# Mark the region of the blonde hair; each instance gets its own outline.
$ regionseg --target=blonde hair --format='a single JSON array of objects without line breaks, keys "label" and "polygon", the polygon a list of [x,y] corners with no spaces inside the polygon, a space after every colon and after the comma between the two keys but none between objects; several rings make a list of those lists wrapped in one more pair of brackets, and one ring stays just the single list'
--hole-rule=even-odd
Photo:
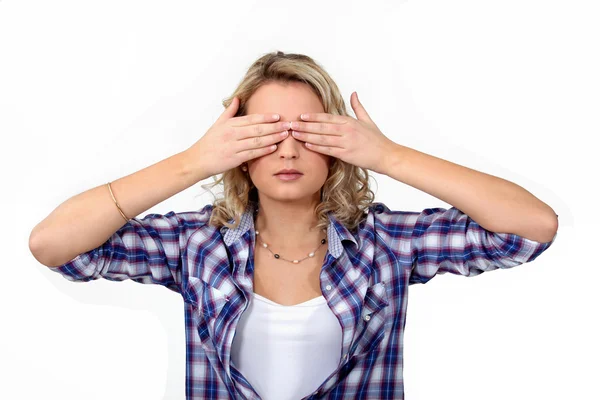
[{"label": "blonde hair", "polygon": [[[247,115],[246,104],[256,90],[267,83],[276,82],[283,84],[290,82],[300,82],[308,85],[322,102],[325,113],[348,116],[343,98],[337,86],[326,71],[311,58],[305,55],[277,51],[263,55],[252,64],[232,95],[223,101],[223,105],[226,109],[237,95],[240,102],[238,111],[234,117]],[[374,194],[369,187],[369,177],[368,170],[345,162],[333,156],[327,179],[321,189],[321,201],[315,210],[318,220],[317,229],[325,229],[329,224],[328,212],[332,212],[333,216],[350,230],[356,228],[364,217],[366,209],[373,204]],[[214,200],[209,225],[218,227],[225,226],[231,229],[237,228],[241,220],[241,216],[251,202],[258,206],[258,193],[249,176],[236,167],[224,172],[220,178],[213,176],[214,184],[201,185],[204,189],[223,183],[223,197]],[[228,220],[234,220],[234,224],[229,223]]]}]

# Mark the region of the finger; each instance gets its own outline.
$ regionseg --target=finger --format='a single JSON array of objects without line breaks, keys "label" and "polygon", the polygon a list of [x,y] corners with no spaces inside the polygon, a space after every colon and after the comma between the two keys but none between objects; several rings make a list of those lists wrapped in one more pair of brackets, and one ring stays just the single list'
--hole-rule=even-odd
[{"label": "finger", "polygon": [[239,100],[237,96],[232,99],[230,103],[224,111],[219,117],[216,122],[223,122],[230,119],[234,117],[238,110],[239,104]]},{"label": "finger", "polygon": [[287,132],[289,128],[289,122],[278,122],[274,123],[267,123],[235,127],[236,138],[239,140],[244,140],[253,138],[257,138],[274,133]]},{"label": "finger", "polygon": [[[315,132],[315,133],[331,135],[341,135],[341,131],[348,120],[340,116],[324,113],[316,113],[312,114],[303,114],[303,122],[295,122],[294,130]],[[309,120],[310,118],[310,122],[304,122]]]},{"label": "finger", "polygon": [[249,114],[251,115],[239,116],[231,119],[231,123],[233,127],[240,127],[258,124],[268,123],[272,123],[279,120],[280,116],[277,114]]},{"label": "finger", "polygon": [[292,132],[292,136],[297,139],[306,142],[317,145],[327,146],[334,147],[338,147],[342,148],[343,146],[340,140],[340,136],[330,135],[317,134],[302,132],[294,131]]},{"label": "finger", "polygon": [[351,95],[351,105],[356,115],[358,120],[364,121],[373,122],[366,110],[358,99],[358,97],[357,92],[353,92],[353,95]]},{"label": "finger", "polygon": [[241,158],[240,164],[249,160],[250,160],[267,155],[273,152],[277,149],[277,145],[272,145],[268,146],[254,149],[249,149],[236,154]]},{"label": "finger", "polygon": [[302,121],[324,122],[340,124],[343,124],[347,122],[347,120],[345,116],[331,114],[329,113],[302,113],[301,116]]},{"label": "finger", "polygon": [[256,136],[241,140],[236,144],[236,153],[242,153],[248,150],[257,149],[270,146],[283,140],[288,136],[288,131],[283,131],[268,135],[262,136]]},{"label": "finger", "polygon": [[338,147],[324,146],[318,145],[310,143],[305,143],[305,146],[309,149],[316,152],[331,156],[338,158],[341,158],[339,157],[341,150],[342,149]]}]

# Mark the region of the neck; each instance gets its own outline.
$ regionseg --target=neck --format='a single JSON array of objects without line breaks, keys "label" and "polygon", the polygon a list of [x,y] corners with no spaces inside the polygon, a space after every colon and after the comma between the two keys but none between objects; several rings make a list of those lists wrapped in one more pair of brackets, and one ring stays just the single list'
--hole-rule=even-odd
[{"label": "neck", "polygon": [[316,248],[320,243],[321,239],[326,238],[326,231],[316,228],[318,220],[314,211],[316,207],[317,203],[313,201],[301,202],[271,202],[262,200],[260,204],[258,211],[255,215],[254,227],[260,232],[260,236],[263,241],[277,246],[277,250],[284,251],[288,249],[309,248]]}]

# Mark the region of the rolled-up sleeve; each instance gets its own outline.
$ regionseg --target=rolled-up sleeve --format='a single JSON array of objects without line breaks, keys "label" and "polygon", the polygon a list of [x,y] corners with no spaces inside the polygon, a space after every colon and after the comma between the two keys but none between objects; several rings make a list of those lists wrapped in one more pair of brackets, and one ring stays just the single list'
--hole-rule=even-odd
[{"label": "rolled-up sleeve", "polygon": [[556,235],[551,241],[543,243],[534,241],[518,235],[509,233],[498,233],[487,230],[457,208],[453,207],[449,209],[441,208],[432,208],[426,209],[412,218],[415,224],[411,226],[410,247],[412,262],[412,267],[409,284],[420,283],[426,283],[437,274],[451,273],[468,277],[476,276],[486,271],[509,268],[533,261],[554,242]]},{"label": "rolled-up sleeve", "polygon": [[181,274],[182,264],[181,255],[189,237],[194,231],[208,224],[212,207],[208,205],[198,211],[176,213],[172,211],[166,214],[149,214],[141,219],[135,218],[129,221],[112,235],[107,241],[98,247],[77,256],[61,266],[49,268],[71,281],[85,282],[102,278],[114,281],[122,281],[128,279],[145,284],[156,284],[164,286],[175,292],[181,293]]}]

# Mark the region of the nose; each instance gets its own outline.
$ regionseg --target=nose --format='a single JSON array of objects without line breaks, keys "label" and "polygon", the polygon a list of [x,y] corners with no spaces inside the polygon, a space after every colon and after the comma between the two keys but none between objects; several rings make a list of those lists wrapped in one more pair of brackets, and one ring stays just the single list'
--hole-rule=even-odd
[{"label": "nose", "polygon": [[297,158],[299,154],[299,150],[303,145],[303,143],[296,139],[291,135],[291,130],[288,130],[289,135],[277,145],[277,152],[280,158]]}]

